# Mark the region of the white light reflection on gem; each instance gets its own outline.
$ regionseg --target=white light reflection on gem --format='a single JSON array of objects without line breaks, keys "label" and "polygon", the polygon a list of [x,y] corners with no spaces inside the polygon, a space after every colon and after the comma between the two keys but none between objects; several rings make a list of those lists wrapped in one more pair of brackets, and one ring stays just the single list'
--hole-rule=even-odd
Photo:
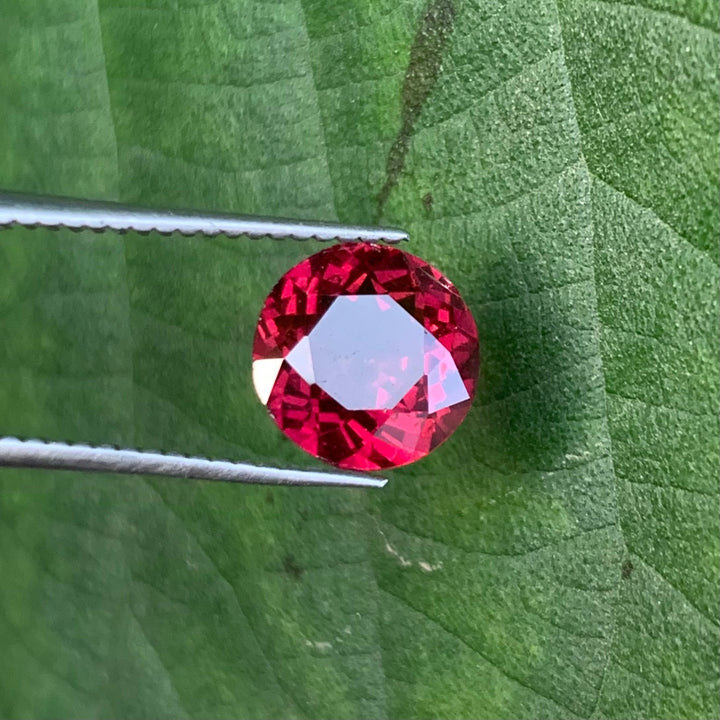
[{"label": "white light reflection on gem", "polygon": [[[423,375],[423,346],[424,328],[389,296],[375,295],[350,296],[338,296],[308,336],[313,375],[316,383],[348,410],[392,409]],[[306,362],[308,355],[307,348],[299,348],[302,341],[285,357],[289,364],[303,377],[308,374]]]},{"label": "white light reflection on gem", "polygon": [[281,367],[283,360],[282,358],[271,358],[255,360],[252,365],[252,374],[254,387],[259,398],[263,405],[267,404],[269,398]]},{"label": "white light reflection on gem", "polygon": [[308,384],[316,383],[348,410],[392,409],[425,374],[428,379],[428,412],[432,413],[469,398],[451,354],[435,337],[388,295],[348,295],[337,298],[308,336],[299,341],[285,359]]},{"label": "white light reflection on gem", "polygon": [[291,366],[308,384],[315,384],[315,378],[309,336],[305,336],[298,342],[285,359]]},{"label": "white light reflection on gem", "polygon": [[424,357],[424,373],[428,379],[428,412],[432,413],[468,399],[469,395],[450,352],[429,332],[425,330]]}]

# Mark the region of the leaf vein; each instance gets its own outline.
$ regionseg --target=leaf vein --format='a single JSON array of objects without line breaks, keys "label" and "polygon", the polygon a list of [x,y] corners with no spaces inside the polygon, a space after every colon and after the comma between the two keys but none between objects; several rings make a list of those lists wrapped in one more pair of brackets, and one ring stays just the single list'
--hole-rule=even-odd
[{"label": "leaf vein", "polygon": [[685,23],[695,29],[704,32],[708,32],[716,36],[718,35],[718,28],[692,19],[678,12],[668,9],[661,9],[651,7],[642,3],[634,3],[622,2],[619,0],[586,0],[590,4],[607,7],[609,9],[615,7],[621,8],[627,11],[646,15],[650,17]]},{"label": "leaf vein", "polygon": [[[559,0],[553,0],[555,9],[560,38],[560,50],[566,81],[568,96],[579,147],[579,153],[582,159],[589,184],[593,181],[584,154],[582,144],[582,138],[568,65],[565,47],[564,30]],[[613,614],[613,626],[604,665],[597,688],[596,697],[588,717],[594,716],[600,705],[603,691],[608,674],[618,625],[617,614],[617,608],[618,596],[616,596]],[[627,542],[624,534],[620,517],[619,502],[613,450],[612,445],[612,436],[609,425],[609,418],[606,398],[604,411],[605,415],[605,432],[610,449],[610,466],[613,479],[614,501],[617,528],[623,545],[627,550]],[[590,235],[592,246],[592,256],[591,265],[593,277],[595,312],[599,333],[601,326],[598,305],[597,280],[595,265],[595,232],[593,216],[591,187],[587,189],[587,199],[590,210]],[[605,390],[607,391],[607,380],[601,348],[598,346],[598,359],[600,372]],[[620,592],[620,580],[618,577],[616,592]]]},{"label": "leaf vein", "polygon": [[415,606],[407,599],[385,587],[379,586],[380,591],[389,595],[445,632],[487,663],[503,676],[541,698],[552,703],[572,716],[577,716],[576,712],[561,702],[533,687],[500,666],[484,653],[453,630],[437,619],[433,617],[425,611]]},{"label": "leaf vein", "polygon": [[708,622],[711,626],[720,626],[720,619],[709,615],[694,602],[684,591],[679,588],[666,577],[645,558],[638,554],[637,549],[629,548],[632,555],[670,588],[685,600],[685,602],[697,612],[699,616]]}]

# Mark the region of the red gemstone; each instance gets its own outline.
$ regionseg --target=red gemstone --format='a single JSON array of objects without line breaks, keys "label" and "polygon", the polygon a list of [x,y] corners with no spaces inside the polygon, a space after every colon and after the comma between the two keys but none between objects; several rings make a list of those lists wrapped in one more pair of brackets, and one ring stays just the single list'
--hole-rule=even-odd
[{"label": "red gemstone", "polygon": [[253,348],[253,378],[256,392],[282,431],[307,452],[342,468],[368,470],[400,466],[420,459],[446,440],[463,420],[472,402],[479,363],[477,331],[471,313],[454,286],[437,270],[424,261],[397,248],[365,243],[346,243],[327,248],[299,263],[282,277],[268,297],[260,315]]}]

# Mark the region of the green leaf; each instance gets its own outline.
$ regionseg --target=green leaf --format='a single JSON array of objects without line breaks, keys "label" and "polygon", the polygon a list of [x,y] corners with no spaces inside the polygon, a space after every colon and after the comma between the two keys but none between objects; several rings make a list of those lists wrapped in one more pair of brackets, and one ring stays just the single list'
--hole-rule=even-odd
[{"label": "green leaf", "polygon": [[[453,278],[476,314],[484,364],[476,405],[456,436],[431,458],[398,471],[384,491],[219,487],[191,482],[3,470],[0,479],[0,712],[3,717],[490,718],[706,718],[718,716],[718,233],[718,5],[700,0],[431,1],[209,0],[6,0],[0,9],[0,184],[7,188],[280,215],[398,223],[412,231],[412,249]],[[149,447],[282,465],[317,466],[278,434],[250,389],[249,354],[256,313],[277,276],[316,246],[282,242],[97,235],[14,229],[0,233],[0,434]]]}]

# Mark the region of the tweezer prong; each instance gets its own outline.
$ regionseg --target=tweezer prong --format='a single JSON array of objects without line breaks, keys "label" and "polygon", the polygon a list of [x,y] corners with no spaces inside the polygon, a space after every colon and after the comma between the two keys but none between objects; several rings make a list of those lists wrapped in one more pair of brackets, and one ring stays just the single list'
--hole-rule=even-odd
[{"label": "tweezer prong", "polygon": [[387,483],[386,479],[360,475],[264,467],[221,460],[209,460],[204,458],[179,456],[154,452],[49,442],[2,437],[0,441],[0,467],[12,467],[177,477],[226,482],[275,485],[332,486],[362,488],[381,488]]},{"label": "tweezer prong", "polygon": [[133,231],[144,233],[155,231],[161,234],[179,233],[186,235],[202,234],[207,236],[224,235],[231,237],[245,236],[253,238],[267,237],[281,239],[335,241],[355,241],[397,243],[408,239],[407,233],[398,229],[295,220],[205,212],[148,209],[111,202],[0,192],[0,227],[15,225],[30,227],[63,227],[75,230],[87,229],[97,231],[113,230],[118,232]]}]

